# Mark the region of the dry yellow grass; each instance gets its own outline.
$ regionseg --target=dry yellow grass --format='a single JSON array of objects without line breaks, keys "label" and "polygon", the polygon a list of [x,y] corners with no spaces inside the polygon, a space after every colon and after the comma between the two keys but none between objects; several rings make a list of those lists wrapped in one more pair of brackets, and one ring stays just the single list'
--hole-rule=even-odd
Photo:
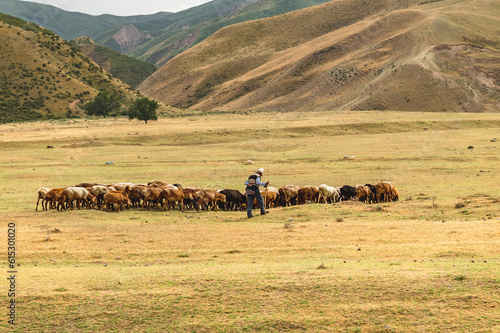
[{"label": "dry yellow grass", "polygon": [[[341,113],[321,113],[225,115],[165,119],[148,124],[123,120],[88,120],[0,125],[2,219],[16,224],[18,264],[17,325],[14,331],[65,332],[129,331],[166,332],[316,331],[321,332],[492,332],[499,331],[500,221],[499,146],[494,139],[499,137],[499,114]],[[70,186],[82,181],[112,183],[121,181],[144,182],[156,179],[203,187],[242,189],[242,181],[258,167],[266,168],[264,178],[277,187],[287,184],[305,185],[326,183],[333,186],[390,180],[400,189],[400,202],[375,205],[348,202],[332,205],[309,204],[304,206],[272,209],[270,215],[247,220],[244,212],[167,212],[130,210],[122,213],[106,213],[93,210],[55,211],[34,211],[38,186]],[[7,242],[5,221],[0,241]],[[9,328],[5,316],[0,328]],[[46,225],[52,231],[47,242]],[[7,305],[5,292],[0,300]]]}]

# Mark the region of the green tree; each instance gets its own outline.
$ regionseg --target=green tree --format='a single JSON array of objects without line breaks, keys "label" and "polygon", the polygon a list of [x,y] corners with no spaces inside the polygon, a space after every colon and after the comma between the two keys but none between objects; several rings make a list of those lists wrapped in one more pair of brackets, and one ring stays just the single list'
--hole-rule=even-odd
[{"label": "green tree", "polygon": [[121,105],[119,98],[113,95],[111,95],[106,92],[100,92],[93,101],[89,102],[83,106],[83,108],[89,116],[98,115],[98,116],[102,115],[104,118],[110,113],[118,109]]},{"label": "green tree", "polygon": [[136,99],[132,106],[130,108],[128,112],[129,119],[137,119],[141,121],[145,121],[146,125],[148,120],[157,120],[158,118],[156,112],[159,106],[158,102],[150,99],[146,97]]}]

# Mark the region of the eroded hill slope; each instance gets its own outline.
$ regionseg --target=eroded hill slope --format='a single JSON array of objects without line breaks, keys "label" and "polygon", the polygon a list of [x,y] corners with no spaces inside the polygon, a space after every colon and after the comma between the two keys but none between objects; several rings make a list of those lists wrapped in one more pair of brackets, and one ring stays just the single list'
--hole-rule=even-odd
[{"label": "eroded hill slope", "polygon": [[483,0],[468,1],[454,0],[422,4],[417,1],[365,0],[340,0],[274,17],[235,25],[221,30],[208,39],[168,62],[139,87],[142,92],[167,104],[210,111],[255,110],[275,110],[279,111],[352,109],[357,110],[456,111],[478,112],[488,110],[500,110],[500,39],[496,29],[500,24],[500,8],[491,1]]}]

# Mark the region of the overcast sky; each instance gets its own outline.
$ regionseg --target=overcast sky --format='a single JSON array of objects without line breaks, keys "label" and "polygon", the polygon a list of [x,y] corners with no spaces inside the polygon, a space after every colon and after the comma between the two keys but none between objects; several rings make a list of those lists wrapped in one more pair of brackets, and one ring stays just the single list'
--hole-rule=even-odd
[{"label": "overcast sky", "polygon": [[50,5],[60,8],[67,11],[78,12],[94,15],[109,14],[120,16],[128,16],[144,14],[153,14],[161,11],[166,12],[176,12],[212,1],[210,0],[29,0],[29,2],[35,2],[43,4]]}]

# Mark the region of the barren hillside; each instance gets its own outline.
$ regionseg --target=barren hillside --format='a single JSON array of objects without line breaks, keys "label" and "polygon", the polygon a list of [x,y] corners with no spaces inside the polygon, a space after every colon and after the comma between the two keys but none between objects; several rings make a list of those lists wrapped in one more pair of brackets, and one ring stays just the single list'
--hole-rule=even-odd
[{"label": "barren hillside", "polygon": [[333,110],[340,109],[474,112],[500,110],[500,38],[497,30],[500,25],[500,5],[488,0],[450,0],[431,2],[380,0],[339,0],[275,17],[235,25],[222,29],[211,37],[168,62],[139,87],[143,93],[171,105],[211,111],[254,110]]}]

